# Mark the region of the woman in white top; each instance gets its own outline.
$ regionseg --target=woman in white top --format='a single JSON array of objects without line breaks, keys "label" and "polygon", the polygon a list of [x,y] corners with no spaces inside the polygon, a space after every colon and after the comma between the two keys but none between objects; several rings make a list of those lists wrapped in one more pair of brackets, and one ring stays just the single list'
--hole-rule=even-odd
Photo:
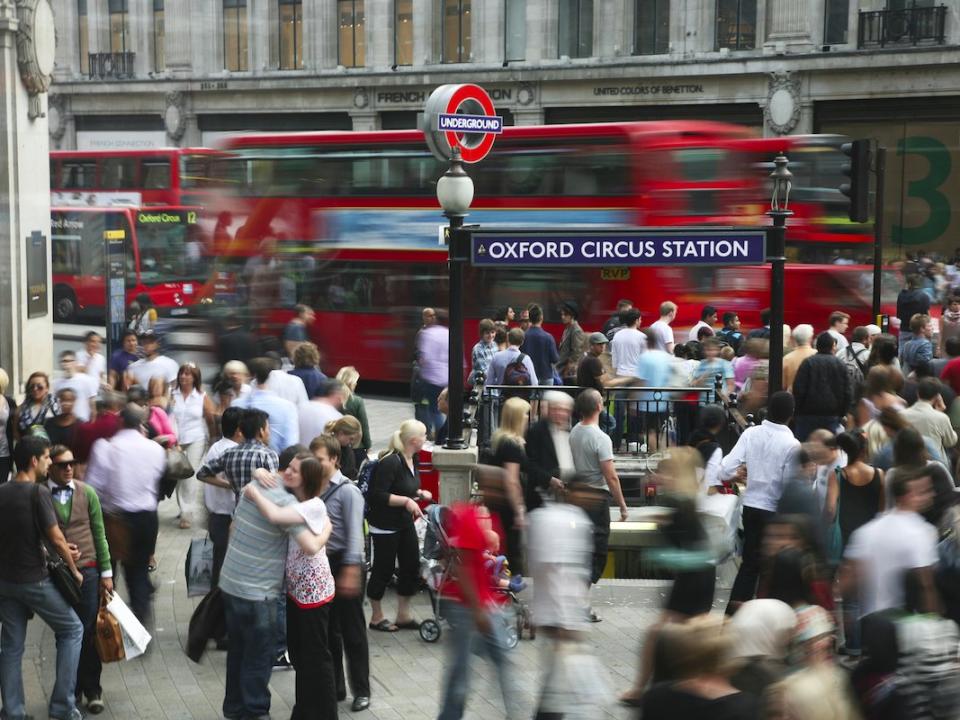
[{"label": "woman in white top", "polygon": [[[207,394],[202,391],[201,373],[194,363],[185,363],[179,369],[170,407],[170,413],[176,424],[179,443],[194,469],[199,468],[205,451],[208,438],[215,434],[216,423],[214,406]],[[180,508],[180,529],[189,529],[195,516],[203,507],[199,485],[194,475],[178,483],[176,492],[178,504]]]}]

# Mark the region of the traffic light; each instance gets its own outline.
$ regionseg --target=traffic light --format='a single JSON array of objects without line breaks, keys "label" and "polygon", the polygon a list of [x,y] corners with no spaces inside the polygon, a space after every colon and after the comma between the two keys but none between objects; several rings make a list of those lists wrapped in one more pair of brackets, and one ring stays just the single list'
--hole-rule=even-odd
[{"label": "traffic light", "polygon": [[849,182],[841,185],[839,191],[850,199],[848,213],[849,219],[854,222],[867,222],[869,218],[869,212],[870,140],[862,139],[846,143],[841,145],[841,152],[849,158],[842,166],[843,173],[849,178]]}]

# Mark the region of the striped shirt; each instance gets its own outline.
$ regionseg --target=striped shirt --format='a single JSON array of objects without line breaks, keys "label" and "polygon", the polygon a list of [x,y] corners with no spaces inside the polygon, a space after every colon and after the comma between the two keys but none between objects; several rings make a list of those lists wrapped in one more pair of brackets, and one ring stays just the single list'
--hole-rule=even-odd
[{"label": "striped shirt", "polygon": [[[221,591],[236,597],[252,601],[261,601],[280,597],[282,592],[287,554],[288,537],[293,538],[308,528],[303,524],[284,528],[271,524],[259,511],[254,503],[245,497],[241,497],[234,516],[232,531],[220,576],[219,585]],[[296,504],[296,498],[281,488],[261,489],[262,494],[280,507]]]}]

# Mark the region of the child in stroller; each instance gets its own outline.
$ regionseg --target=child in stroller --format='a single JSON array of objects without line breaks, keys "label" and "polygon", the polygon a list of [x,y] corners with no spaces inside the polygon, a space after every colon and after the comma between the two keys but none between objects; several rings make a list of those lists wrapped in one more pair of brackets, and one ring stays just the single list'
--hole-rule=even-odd
[{"label": "child in stroller", "polygon": [[[448,567],[451,554],[456,551],[450,546],[450,508],[436,504],[428,507],[424,515],[426,524],[421,561],[421,576],[425,582],[435,617],[422,621],[419,630],[421,638],[427,642],[436,642],[441,635],[439,602],[441,589],[448,576]],[[505,557],[493,554],[500,548],[500,537],[491,524],[486,530],[489,545],[485,555],[485,562],[490,574],[490,582],[500,600],[500,617],[506,628],[507,646],[512,649],[517,645],[525,627],[530,629],[530,638],[535,638],[529,610],[518,596],[526,586],[521,575],[511,577]]]}]

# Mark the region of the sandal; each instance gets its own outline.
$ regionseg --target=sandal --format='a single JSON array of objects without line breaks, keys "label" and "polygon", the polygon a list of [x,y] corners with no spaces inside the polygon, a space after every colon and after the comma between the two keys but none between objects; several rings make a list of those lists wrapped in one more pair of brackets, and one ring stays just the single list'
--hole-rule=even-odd
[{"label": "sandal", "polygon": [[388,620],[384,618],[379,622],[375,624],[371,622],[368,626],[370,630],[390,633],[397,632],[399,628],[393,624]]},{"label": "sandal", "polygon": [[395,627],[399,630],[418,630],[420,626],[420,623],[412,619],[404,622],[397,622]]}]

